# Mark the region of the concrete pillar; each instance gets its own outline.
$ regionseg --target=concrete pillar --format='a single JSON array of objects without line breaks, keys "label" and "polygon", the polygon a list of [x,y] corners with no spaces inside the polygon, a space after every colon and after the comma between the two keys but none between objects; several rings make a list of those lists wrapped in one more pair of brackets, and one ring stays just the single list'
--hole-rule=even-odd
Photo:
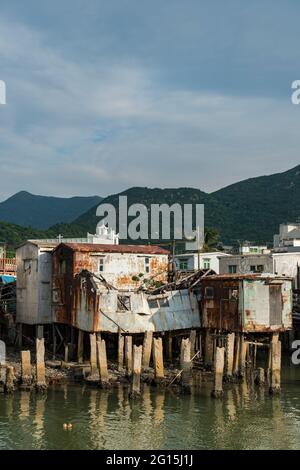
[{"label": "concrete pillar", "polygon": [[132,373],[132,336],[128,335],[126,336],[125,337],[125,355],[126,371],[128,376],[130,376]]},{"label": "concrete pillar", "polygon": [[21,351],[21,376],[22,386],[26,388],[26,387],[30,387],[32,383],[31,362],[31,354],[29,350],[25,351]]},{"label": "concrete pillar", "polygon": [[91,372],[91,376],[93,376],[97,374],[97,351],[96,336],[95,334],[91,334],[89,335],[90,339],[90,356]]},{"label": "concrete pillar", "polygon": [[11,393],[13,392],[15,388],[14,383],[15,377],[14,372],[14,368],[11,366],[6,366],[6,377],[5,392],[7,393]]},{"label": "concrete pillar", "polygon": [[205,333],[205,344],[204,361],[204,365],[208,367],[212,367],[213,365],[214,345],[214,340],[210,333],[211,332],[207,329]]},{"label": "concrete pillar", "polygon": [[182,389],[185,393],[190,393],[191,391],[191,383],[190,385],[191,377],[191,343],[189,338],[187,339],[182,339],[181,346],[181,362],[180,367],[182,371],[181,377],[181,381]]},{"label": "concrete pillar", "polygon": [[107,363],[106,346],[105,339],[100,341],[97,341],[97,346],[98,362],[100,381],[101,388],[102,387],[108,386],[109,380]]},{"label": "concrete pillar", "polygon": [[196,350],[195,351],[196,345],[196,330],[191,330],[190,333],[190,338],[189,336],[190,344],[190,348],[191,356],[192,358],[195,354]]},{"label": "concrete pillar", "polygon": [[38,390],[42,390],[46,389],[45,368],[45,353],[44,338],[40,339],[36,339],[36,385]]},{"label": "concrete pillar", "polygon": [[163,380],[164,378],[164,374],[163,355],[163,351],[162,338],[153,338],[153,346],[152,344],[153,352],[154,371],[155,377],[155,381],[158,382]]},{"label": "concrete pillar", "polygon": [[153,336],[153,332],[151,331],[146,331],[144,335],[143,348],[142,364],[143,370],[145,370],[149,368],[151,355]]},{"label": "concrete pillar", "polygon": [[280,386],[281,364],[281,341],[271,342],[271,374],[270,393],[278,393],[280,390]]},{"label": "concrete pillar", "polygon": [[118,370],[120,371],[123,369],[124,365],[124,342],[125,344],[124,337],[119,330],[118,335]]},{"label": "concrete pillar", "polygon": [[77,357],[78,363],[82,363],[83,361],[83,345],[84,333],[82,330],[78,330],[78,342],[77,353]]},{"label": "concrete pillar", "polygon": [[225,349],[226,348],[222,347],[221,348],[217,347],[216,350],[214,365],[214,387],[212,393],[212,397],[217,398],[221,397],[223,393],[223,383],[224,361],[224,357]]},{"label": "concrete pillar", "polygon": [[141,388],[141,377],[142,357],[143,347],[141,346],[135,346],[134,344],[133,349],[133,370],[132,379],[131,390],[130,394],[131,398],[135,398],[139,396],[140,396]]},{"label": "concrete pillar", "polygon": [[231,378],[233,374],[234,356],[234,349],[235,333],[232,333],[227,335],[226,342],[226,358],[225,371],[227,378]]},{"label": "concrete pillar", "polygon": [[258,385],[264,385],[265,381],[265,372],[263,368],[258,368],[256,371],[255,383]]}]

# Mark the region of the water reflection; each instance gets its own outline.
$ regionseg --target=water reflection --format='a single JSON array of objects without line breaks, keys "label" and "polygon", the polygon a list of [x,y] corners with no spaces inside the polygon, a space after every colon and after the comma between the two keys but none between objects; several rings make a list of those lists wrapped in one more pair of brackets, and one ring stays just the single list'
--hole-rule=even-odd
[{"label": "water reflection", "polygon": [[[223,399],[215,400],[210,397],[212,382],[205,380],[196,379],[191,395],[177,395],[174,391],[151,387],[144,385],[141,399],[131,400],[128,395],[129,389],[121,385],[109,390],[101,390],[95,387],[66,386],[50,388],[45,396],[24,391],[8,396],[0,395],[0,448],[15,449],[198,449],[210,448],[245,449],[257,448],[300,449],[300,389],[299,372],[293,368],[284,369],[282,392],[280,396],[269,397],[268,386],[262,387],[255,386],[252,380],[233,385],[226,384]],[[72,423],[72,430],[64,430],[63,423]]]}]

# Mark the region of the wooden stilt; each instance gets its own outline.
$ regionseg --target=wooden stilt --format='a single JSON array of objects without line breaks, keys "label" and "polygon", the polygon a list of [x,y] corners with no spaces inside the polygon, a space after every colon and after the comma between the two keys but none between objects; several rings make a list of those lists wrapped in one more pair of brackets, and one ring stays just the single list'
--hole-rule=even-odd
[{"label": "wooden stilt", "polygon": [[31,362],[31,355],[29,350],[25,351],[21,351],[21,372],[22,388],[30,388],[32,384]]},{"label": "wooden stilt", "polygon": [[124,365],[124,337],[121,333],[121,331],[119,328],[118,335],[118,370],[120,371],[123,369]]},{"label": "wooden stilt", "polygon": [[128,376],[131,376],[132,372],[132,336],[128,335],[126,336],[125,337],[125,355],[126,371]]},{"label": "wooden stilt", "polygon": [[36,386],[39,391],[42,391],[46,389],[45,367],[45,351],[44,338],[40,339],[36,339]]},{"label": "wooden stilt", "polygon": [[83,347],[84,333],[82,330],[78,330],[78,340],[77,355],[77,359],[79,363],[82,363],[83,361]]},{"label": "wooden stilt", "polygon": [[90,356],[91,372],[91,376],[93,376],[97,374],[97,351],[96,338],[96,334],[90,334]]},{"label": "wooden stilt", "polygon": [[163,352],[162,339],[163,338],[153,338],[153,347],[152,345],[153,351],[154,371],[156,384],[157,383],[161,382],[164,378]]},{"label": "wooden stilt", "polygon": [[99,369],[100,383],[101,387],[105,388],[108,385],[109,381],[108,370],[107,366],[106,345],[105,340],[102,339],[101,341],[97,341],[98,364]]},{"label": "wooden stilt", "polygon": [[225,369],[226,377],[230,379],[231,378],[233,374],[234,356],[234,349],[235,333],[232,333],[227,335],[226,342],[226,364]]},{"label": "wooden stilt", "polygon": [[133,346],[133,370],[132,379],[131,390],[130,394],[131,398],[136,398],[140,396],[141,390],[141,377],[142,357],[143,347],[141,346]]},{"label": "wooden stilt", "polygon": [[217,347],[216,350],[214,365],[214,387],[212,393],[212,397],[217,398],[221,397],[223,393],[223,383],[224,361],[224,354],[225,350],[224,347]]},{"label": "wooden stilt", "polygon": [[181,371],[182,369],[181,379],[182,391],[185,393],[191,393],[191,343],[189,338],[187,339],[183,339],[181,345]]},{"label": "wooden stilt", "polygon": [[151,331],[146,331],[144,335],[143,347],[142,366],[143,370],[147,370],[149,368],[152,348],[153,332]]}]

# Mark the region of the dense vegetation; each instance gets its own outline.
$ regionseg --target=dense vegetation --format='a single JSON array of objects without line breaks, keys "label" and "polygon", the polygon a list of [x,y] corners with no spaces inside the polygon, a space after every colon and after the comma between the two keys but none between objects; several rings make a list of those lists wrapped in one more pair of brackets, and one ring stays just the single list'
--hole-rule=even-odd
[{"label": "dense vegetation", "polygon": [[[128,206],[134,203],[144,204],[149,208],[151,204],[159,204],[166,203],[170,205],[177,203],[183,204],[196,203],[205,205],[205,225],[209,228],[206,243],[208,248],[216,246],[219,240],[226,244],[234,244],[242,240],[250,240],[254,242],[265,242],[272,243],[273,234],[277,232],[280,223],[298,220],[300,215],[300,165],[295,168],[283,173],[253,178],[234,184],[210,194],[192,188],[154,189],[135,187],[118,194],[111,195],[102,201],[113,205],[118,209],[118,195],[126,195],[128,199]],[[2,222],[0,226],[0,240],[15,244],[27,238],[52,237],[57,236],[59,233],[66,237],[86,236],[87,231],[94,233],[98,220],[95,214],[99,201],[71,223],[56,224],[44,231],[19,226]],[[66,218],[62,219],[66,223]]]}]

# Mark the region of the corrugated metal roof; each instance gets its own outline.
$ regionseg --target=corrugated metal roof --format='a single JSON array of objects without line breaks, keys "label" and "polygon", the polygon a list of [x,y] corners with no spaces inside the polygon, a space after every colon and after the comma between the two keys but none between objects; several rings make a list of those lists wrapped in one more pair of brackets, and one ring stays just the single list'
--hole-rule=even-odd
[{"label": "corrugated metal roof", "polygon": [[121,253],[131,253],[154,254],[160,254],[165,255],[169,254],[169,251],[158,246],[144,245],[125,245],[95,244],[83,243],[79,244],[73,243],[61,243],[56,249],[60,247],[60,246],[64,246],[74,251],[87,252],[98,252]]}]

